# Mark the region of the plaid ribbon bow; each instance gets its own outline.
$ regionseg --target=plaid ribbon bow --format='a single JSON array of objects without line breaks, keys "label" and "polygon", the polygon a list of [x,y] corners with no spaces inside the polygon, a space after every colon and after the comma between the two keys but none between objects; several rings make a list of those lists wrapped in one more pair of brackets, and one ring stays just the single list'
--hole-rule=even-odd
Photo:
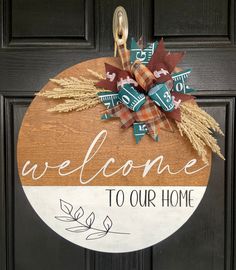
[{"label": "plaid ribbon bow", "polygon": [[[146,101],[136,112],[128,108],[128,104],[119,97],[120,89],[117,85],[122,74],[121,70],[106,63],[106,70],[107,78],[96,85],[114,91],[107,95],[106,98],[102,99],[102,95],[99,95],[102,101],[108,107],[104,115],[109,117],[104,117],[101,119],[107,119],[111,117],[119,117],[122,124],[121,128],[128,128],[133,125],[136,141],[137,143],[146,132],[156,141],[158,140],[158,129],[162,129],[173,133],[172,127],[167,117],[171,118],[178,121],[181,121],[179,109],[177,105],[173,111],[163,112],[151,98],[147,94],[149,90],[157,84],[165,82],[166,83],[171,81],[170,90],[173,86],[173,79],[175,80],[175,86],[172,90],[179,89],[176,84],[184,83],[188,72],[175,74],[175,77],[172,78],[171,73],[174,69],[176,65],[183,57],[183,53],[168,53],[165,49],[163,40],[161,40],[156,50],[155,50],[157,42],[151,45],[149,44],[147,48],[143,50],[146,58],[142,61],[137,55],[137,50],[139,51],[138,45],[133,49],[132,56],[132,64],[131,66],[130,53],[127,49],[125,41],[119,38],[116,42],[123,69],[126,73],[123,79],[135,79],[138,84],[137,90],[146,93]],[[176,104],[194,97],[178,92],[180,91],[174,92],[171,95]],[[183,89],[191,89],[186,87]],[[112,99],[109,102],[108,98]]]},{"label": "plaid ribbon bow", "polygon": [[121,121],[122,125],[121,127],[123,128],[127,128],[131,126],[136,122],[145,123],[149,133],[150,134],[152,138],[156,140],[156,136],[158,135],[158,127],[161,129],[168,131],[173,132],[173,130],[166,116],[165,115],[155,104],[148,96],[147,99],[145,103],[138,112],[131,111],[131,110],[127,108],[124,104],[121,103],[114,107],[106,110],[105,113],[108,114],[113,117],[119,117]]}]

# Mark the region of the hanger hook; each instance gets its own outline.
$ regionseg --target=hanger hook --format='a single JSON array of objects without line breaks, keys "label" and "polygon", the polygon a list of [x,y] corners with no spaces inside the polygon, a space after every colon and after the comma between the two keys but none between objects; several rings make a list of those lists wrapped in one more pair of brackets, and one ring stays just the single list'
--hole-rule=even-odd
[{"label": "hanger hook", "polygon": [[128,19],[126,11],[122,6],[118,6],[115,10],[113,16],[113,35],[115,42],[117,39],[121,39],[125,42],[127,41],[128,35]]}]

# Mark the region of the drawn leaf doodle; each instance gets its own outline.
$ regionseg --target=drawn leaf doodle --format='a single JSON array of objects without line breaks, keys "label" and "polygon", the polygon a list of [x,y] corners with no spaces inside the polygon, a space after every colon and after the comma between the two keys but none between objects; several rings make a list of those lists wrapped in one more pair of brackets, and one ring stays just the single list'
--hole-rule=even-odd
[{"label": "drawn leaf doodle", "polygon": [[106,216],[106,217],[103,222],[103,224],[107,232],[109,231],[112,226],[112,220],[108,217],[110,216]]},{"label": "drawn leaf doodle", "polygon": [[72,211],[73,210],[73,206],[69,203],[66,202],[61,199],[60,202],[60,204],[61,210],[67,214],[70,214]]},{"label": "drawn leaf doodle", "polygon": [[89,228],[85,226],[81,225],[82,226],[77,226],[69,228],[66,228],[66,230],[71,232],[78,233],[87,231]]},{"label": "drawn leaf doodle", "polygon": [[74,217],[76,220],[77,220],[83,216],[84,215],[84,211],[82,207],[81,207],[75,212]]},{"label": "drawn leaf doodle", "polygon": [[95,214],[92,212],[86,220],[86,223],[88,226],[90,228],[94,222],[95,218]]},{"label": "drawn leaf doodle", "polygon": [[61,221],[66,222],[71,222],[75,221],[73,217],[67,216],[55,216],[55,218]]},{"label": "drawn leaf doodle", "polygon": [[108,233],[105,231],[101,231],[103,232],[99,232],[93,233],[91,234],[86,237],[86,240],[95,240],[103,237]]},{"label": "drawn leaf doodle", "polygon": [[99,228],[93,225],[95,221],[95,216],[94,212],[91,212],[91,213],[87,218],[79,220],[85,214],[84,212],[84,208],[80,207],[75,211],[72,205],[64,200],[60,199],[60,207],[63,212],[67,214],[67,216],[55,216],[56,219],[60,221],[67,222],[75,222],[79,225],[77,226],[69,227],[64,230],[66,230],[73,233],[81,233],[95,231],[94,233],[90,233],[86,238],[86,240],[94,240],[99,239],[104,237],[109,233],[122,235],[123,234],[127,235],[131,233],[112,231],[110,231],[110,230],[113,225],[111,218],[107,215],[103,221],[104,230],[103,228]]}]

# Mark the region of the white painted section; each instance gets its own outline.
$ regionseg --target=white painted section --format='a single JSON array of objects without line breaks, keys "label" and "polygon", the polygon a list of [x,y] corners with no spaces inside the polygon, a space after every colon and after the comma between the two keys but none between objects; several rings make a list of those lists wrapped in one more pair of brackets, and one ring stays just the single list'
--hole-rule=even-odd
[{"label": "white painted section", "polygon": [[[125,187],[78,186],[23,186],[25,193],[33,208],[44,222],[57,233],[66,239],[80,246],[94,250],[106,252],[127,252],[142,249],[158,243],[172,234],[182,226],[189,218],[193,213],[199,204],[207,187],[195,187],[191,186],[187,187],[149,187],[141,186],[133,187],[123,186]],[[86,240],[87,236],[95,232],[91,229],[84,232],[70,232],[65,229],[80,226],[76,221],[63,222],[55,218],[55,216],[69,216],[62,211],[60,207],[60,199],[61,199],[73,205],[72,215],[81,206],[84,211],[84,215],[78,220],[86,225],[86,219],[93,211],[95,215],[95,220],[92,226],[101,230],[105,230],[103,222],[107,215],[112,221],[112,226],[110,231],[121,232],[130,234],[121,234],[107,233],[103,238],[92,240]],[[156,198],[152,201],[155,206],[152,205],[144,207],[139,206],[133,207],[130,204],[130,199],[131,193],[135,195],[137,191],[132,192],[134,190],[141,192],[141,196],[145,194],[145,190],[151,190],[151,199],[156,193]],[[191,207],[186,203],[186,199],[182,197],[181,208],[179,205],[167,207],[167,202],[163,205],[163,194],[172,194],[172,203],[176,203],[176,195],[180,190],[184,193],[186,191],[191,194]],[[115,198],[118,190],[123,190],[125,199],[123,206],[119,207],[115,204]],[[112,206],[109,206],[109,191],[105,190],[110,188],[116,190],[112,192]],[[121,191],[119,197],[121,200]]]}]

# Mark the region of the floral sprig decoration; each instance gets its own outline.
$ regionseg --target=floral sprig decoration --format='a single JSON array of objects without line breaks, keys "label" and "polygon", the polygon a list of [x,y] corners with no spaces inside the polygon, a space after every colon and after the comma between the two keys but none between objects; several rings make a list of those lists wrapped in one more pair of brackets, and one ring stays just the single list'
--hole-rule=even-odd
[{"label": "floral sprig decoration", "polygon": [[85,214],[84,209],[81,207],[75,210],[74,209],[73,205],[61,199],[60,200],[60,207],[63,213],[63,216],[55,216],[56,219],[63,222],[67,223],[76,223],[76,225],[67,227],[65,230],[72,233],[87,233],[86,240],[96,240],[104,237],[108,235],[108,234],[129,235],[130,233],[119,232],[111,230],[113,223],[110,217],[107,215],[103,221],[102,227],[98,227],[94,226],[95,221],[96,217],[94,212],[91,212],[83,222],[82,219]]},{"label": "floral sprig decoration", "polygon": [[208,114],[196,105],[194,101],[194,97],[189,94],[195,90],[186,85],[187,79],[192,69],[180,70],[177,66],[184,56],[183,52],[170,53],[166,51],[163,39],[158,43],[154,42],[143,49],[143,45],[138,44],[132,38],[131,45],[131,51],[127,50],[122,39],[117,39],[117,46],[123,69],[123,70],[105,63],[106,74],[106,78],[99,81],[96,85],[110,91],[106,92],[101,91],[98,95],[107,108],[101,119],[108,119],[112,117],[119,117],[122,124],[121,128],[128,128],[133,125],[134,134],[137,144],[145,134],[150,135],[155,141],[159,141],[158,130],[163,129],[173,133],[171,125],[174,122],[177,126],[181,135],[187,137],[204,162],[208,164],[206,146],[210,147],[212,151],[216,153],[223,159],[224,159],[216,140],[213,136],[212,131],[218,132],[223,135],[218,123]]}]

